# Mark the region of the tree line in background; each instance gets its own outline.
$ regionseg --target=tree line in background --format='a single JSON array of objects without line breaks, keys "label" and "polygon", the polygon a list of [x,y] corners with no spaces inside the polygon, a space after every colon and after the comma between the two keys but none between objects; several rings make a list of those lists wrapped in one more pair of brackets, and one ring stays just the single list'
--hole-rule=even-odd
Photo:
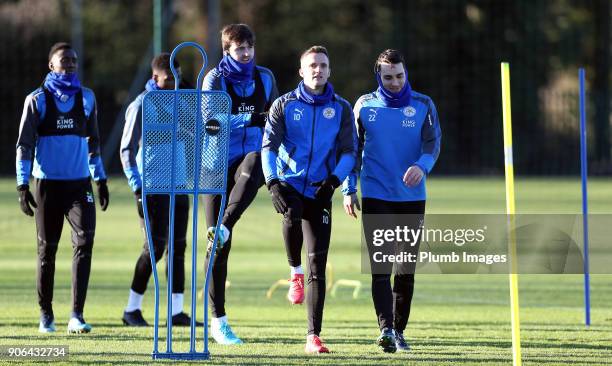
[{"label": "tree line in background", "polygon": [[[248,23],[256,33],[256,62],[273,70],[282,94],[298,84],[299,56],[302,50],[314,44],[324,44],[330,52],[333,84],[337,92],[353,103],[360,95],[376,89],[373,66],[376,57],[384,48],[397,48],[405,53],[412,88],[430,96],[436,103],[443,131],[442,150],[435,174],[503,174],[503,162],[499,62],[510,61],[515,150],[515,169],[518,174],[579,174],[577,90],[577,68],[585,66],[588,80],[589,158],[591,174],[612,174],[610,119],[610,76],[611,6],[609,0],[452,0],[371,1],[343,0],[312,1],[246,0],[220,1],[217,14],[213,1],[181,0],[162,0],[167,17],[167,34],[164,48],[169,51],[179,42],[190,41],[216,46],[217,54],[209,54],[210,68],[219,60],[219,29],[207,33],[210,24]],[[81,1],[80,25],[82,30],[81,81],[96,92],[103,147],[107,149],[105,165],[111,173],[121,173],[115,139],[123,105],[132,97],[129,87],[152,56],[153,20],[153,1]],[[5,68],[5,81],[0,93],[5,112],[1,129],[2,148],[0,173],[14,174],[15,143],[25,96],[40,85],[46,72],[48,48],[56,41],[72,39],[76,22],[73,2],[66,0],[23,0],[0,2],[0,21],[4,28],[0,35],[0,58]],[[179,57],[185,73],[194,82],[201,65],[199,54],[186,52]]]}]

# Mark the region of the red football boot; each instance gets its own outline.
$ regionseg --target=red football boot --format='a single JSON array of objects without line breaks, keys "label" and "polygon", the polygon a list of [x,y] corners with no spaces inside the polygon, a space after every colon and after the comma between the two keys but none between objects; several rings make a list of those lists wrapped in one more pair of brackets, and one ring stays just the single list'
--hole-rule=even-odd
[{"label": "red football boot", "polygon": [[289,290],[287,296],[288,300],[293,304],[302,304],[304,300],[304,274],[294,274],[289,281],[290,283]]},{"label": "red football boot", "polygon": [[308,335],[306,344],[305,348],[305,352],[308,353],[328,353],[330,352],[328,348],[324,346],[321,339],[316,335]]}]

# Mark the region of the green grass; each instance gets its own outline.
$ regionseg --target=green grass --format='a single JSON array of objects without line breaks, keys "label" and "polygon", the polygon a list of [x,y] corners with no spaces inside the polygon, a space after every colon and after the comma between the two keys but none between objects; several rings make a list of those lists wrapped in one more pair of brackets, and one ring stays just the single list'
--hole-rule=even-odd
[{"label": "green grass", "polygon": [[[333,266],[333,277],[362,281],[363,287],[357,300],[351,299],[351,289],[341,289],[335,298],[327,295],[322,336],[334,353],[310,357],[303,353],[306,325],[305,306],[288,306],[283,287],[269,300],[264,296],[267,289],[274,281],[289,276],[280,229],[280,217],[274,213],[264,188],[258,198],[236,227],[230,263],[227,308],[233,329],[248,343],[240,347],[224,347],[211,343],[212,364],[289,365],[298,364],[321,365],[411,365],[449,364],[508,365],[512,363],[508,275],[417,275],[413,307],[407,334],[413,349],[409,354],[382,354],[373,344],[378,331],[370,293],[369,275],[360,274],[359,223],[343,214],[338,196],[334,209],[334,223],[329,261]],[[37,334],[38,312],[35,287],[36,241],[33,219],[19,213],[13,179],[0,179],[0,345],[70,345],[70,357],[64,361],[73,364],[138,364],[151,362],[152,328],[134,329],[123,327],[120,320],[126,302],[135,261],[142,247],[142,237],[133,200],[124,179],[118,177],[110,182],[111,202],[108,212],[99,212],[91,278],[85,316],[94,327],[92,334],[71,337],[64,332],[70,308],[71,247],[69,229],[65,228],[58,254],[54,304],[58,332],[51,335]],[[584,328],[582,275],[520,275],[520,308],[523,360],[525,365],[600,365],[612,363],[612,275],[592,275],[592,327]],[[503,213],[505,209],[504,181],[499,178],[436,178],[428,182],[428,213]],[[580,180],[564,179],[518,179],[516,187],[518,213],[580,213]],[[591,212],[612,213],[611,179],[592,179],[589,188]],[[185,329],[175,329],[175,350],[186,350],[189,335]],[[153,316],[152,283],[145,297],[145,317],[151,321]]]}]

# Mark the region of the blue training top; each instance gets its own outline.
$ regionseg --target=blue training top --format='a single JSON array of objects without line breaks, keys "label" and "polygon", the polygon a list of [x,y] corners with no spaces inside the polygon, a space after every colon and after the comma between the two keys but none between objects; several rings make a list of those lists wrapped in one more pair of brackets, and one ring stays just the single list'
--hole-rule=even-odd
[{"label": "blue training top", "polygon": [[417,201],[426,199],[425,176],[416,187],[407,187],[402,180],[408,167],[415,165],[421,168],[425,174],[429,173],[437,160],[440,150],[441,132],[437,113],[433,102],[428,96],[412,91],[410,104],[400,108],[387,107],[384,101],[379,98],[375,92],[360,96],[354,107],[359,140],[358,160],[354,170],[344,182],[342,192],[347,195],[357,192],[357,175],[360,174],[361,181],[362,197],[372,198],[389,201]]},{"label": "blue training top", "polygon": [[[16,163],[17,185],[28,184],[30,173],[36,178],[40,179],[63,180],[74,180],[87,178],[91,176],[95,181],[106,178],[100,154],[99,137],[95,96],[92,90],[83,87],[81,91],[63,102],[53,96],[49,102],[43,88],[39,88],[27,96],[24,106],[17,145]],[[58,116],[49,116],[52,120],[47,118],[47,102],[55,103],[55,107],[52,112],[57,111]],[[74,103],[77,95],[82,95],[82,108],[80,103]],[[78,115],[81,110],[84,114],[85,121],[75,120],[83,117]],[[54,124],[47,126],[43,126],[43,122]]]},{"label": "blue training top", "polygon": [[[219,90],[228,92],[232,98],[232,107],[233,111],[230,118],[231,128],[229,150],[228,165],[230,166],[250,152],[261,150],[262,138],[262,128],[249,126],[251,119],[251,110],[241,111],[235,97],[248,98],[257,93],[256,88],[258,84],[256,79],[241,83],[229,83],[218,70],[217,68],[213,68],[207,74],[204,79],[202,87],[203,90]],[[257,71],[265,90],[261,91],[265,100],[265,107],[261,110],[256,110],[252,112],[266,112],[272,103],[278,96],[278,91],[275,79],[273,73],[268,69],[260,66],[256,66],[254,77]]]},{"label": "blue training top", "polygon": [[313,198],[316,190],[312,183],[321,181],[333,173],[340,181],[344,180],[354,166],[356,153],[356,135],[353,114],[349,103],[335,93],[330,101],[323,105],[308,104],[298,99],[297,89],[278,98],[272,105],[264,133],[262,153],[262,163],[265,179],[267,183],[274,179],[285,181],[306,197]]}]

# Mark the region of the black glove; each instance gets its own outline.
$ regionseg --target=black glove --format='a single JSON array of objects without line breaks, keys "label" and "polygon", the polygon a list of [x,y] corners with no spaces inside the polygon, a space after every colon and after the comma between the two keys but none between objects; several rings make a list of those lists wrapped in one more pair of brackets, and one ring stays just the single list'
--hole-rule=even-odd
[{"label": "black glove", "polygon": [[95,182],[98,188],[98,195],[101,208],[102,211],[106,211],[107,208],[109,203],[109,192],[106,179],[101,179]]},{"label": "black glove", "polygon": [[141,188],[138,188],[134,193],[134,197],[137,205],[137,209],[139,217],[144,219],[144,214],[142,200],[142,192]]},{"label": "black glove", "polygon": [[24,184],[17,187],[17,188],[21,210],[28,216],[33,216],[34,212],[30,206],[37,208],[37,205],[29,189],[29,185]]},{"label": "black glove", "polygon": [[323,203],[328,203],[331,199],[336,188],[341,184],[337,176],[333,175],[333,174],[321,181],[312,183],[311,186],[318,187],[315,193],[315,199]]},{"label": "black glove", "polygon": [[251,116],[251,121],[249,126],[252,127],[265,127],[268,113],[266,112],[262,112],[260,113],[252,113]]},{"label": "black glove", "polygon": [[268,184],[268,189],[272,198],[272,201],[277,213],[284,214],[287,210],[287,204],[285,198],[285,193],[283,188],[278,179],[272,179]]}]

